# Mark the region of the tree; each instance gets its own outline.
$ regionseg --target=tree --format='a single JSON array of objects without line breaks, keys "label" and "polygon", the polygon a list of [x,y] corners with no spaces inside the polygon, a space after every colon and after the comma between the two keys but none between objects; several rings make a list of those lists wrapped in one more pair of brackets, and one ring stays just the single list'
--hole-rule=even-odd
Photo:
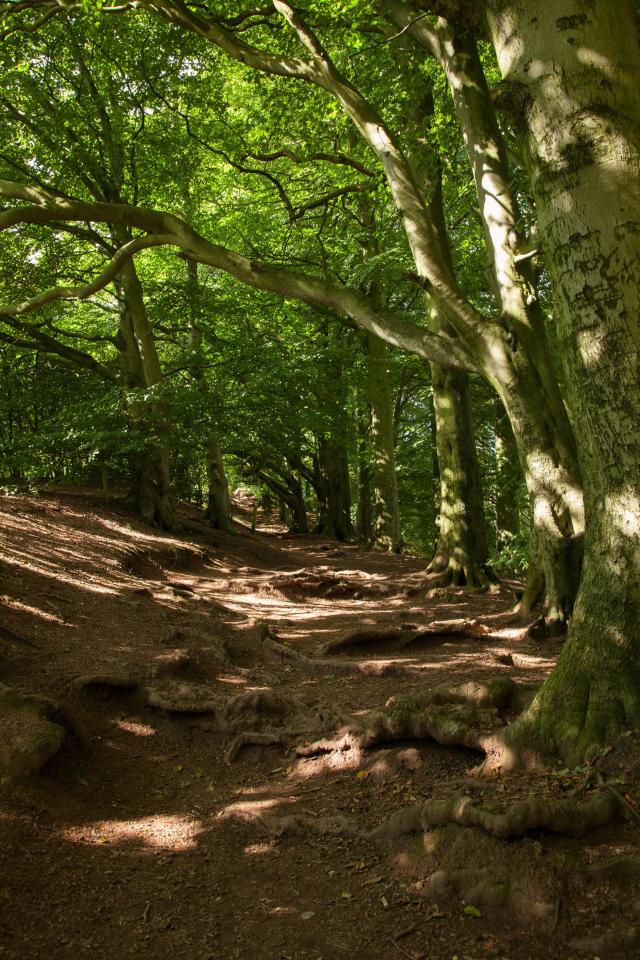
[{"label": "tree", "polygon": [[508,95],[526,136],[540,229],[553,284],[559,340],[584,481],[586,517],[584,567],[568,637],[557,667],[522,720],[511,730],[510,745],[546,752],[555,747],[569,762],[581,757],[623,728],[640,725],[640,437],[639,351],[640,347],[640,131],[640,48],[632,3],[622,0],[613,11],[605,1],[569,3],[560,16],[552,0],[542,0],[532,18],[530,5],[522,0],[492,0],[487,4],[488,22]]}]

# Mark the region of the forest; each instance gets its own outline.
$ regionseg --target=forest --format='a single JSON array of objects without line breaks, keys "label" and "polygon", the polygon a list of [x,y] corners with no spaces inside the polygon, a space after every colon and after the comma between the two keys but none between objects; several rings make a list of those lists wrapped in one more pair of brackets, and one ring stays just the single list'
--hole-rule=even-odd
[{"label": "forest", "polygon": [[188,960],[339,960],[345,958],[448,960],[634,957],[640,950],[640,5],[636,0],[85,0],[0,0],[0,849],[0,955],[8,960],[180,956]]}]

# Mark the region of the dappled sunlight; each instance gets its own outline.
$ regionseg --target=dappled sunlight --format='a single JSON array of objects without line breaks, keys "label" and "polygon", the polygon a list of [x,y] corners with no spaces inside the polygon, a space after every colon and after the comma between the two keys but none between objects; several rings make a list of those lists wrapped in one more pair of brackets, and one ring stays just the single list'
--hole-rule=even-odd
[{"label": "dappled sunlight", "polygon": [[187,815],[174,814],[172,815],[156,815],[145,818],[132,820],[105,820],[84,826],[70,827],[63,830],[63,838],[73,843],[93,845],[116,844],[133,844],[144,849],[181,851],[193,849],[197,846],[197,839],[204,830],[201,822]]},{"label": "dappled sunlight", "polygon": [[298,798],[291,796],[281,797],[257,800],[236,801],[227,805],[214,816],[220,821],[237,820],[244,822],[252,822],[260,819],[265,813],[281,806],[288,806],[296,803]]},{"label": "dappled sunlight", "polygon": [[156,730],[149,725],[137,720],[116,719],[112,721],[114,726],[123,731],[138,737],[150,737],[156,735]]},{"label": "dappled sunlight", "polygon": [[50,611],[33,606],[12,598],[3,594],[0,598],[0,603],[17,611],[32,614],[46,621],[52,622],[64,627],[69,628],[72,626],[59,616]]},{"label": "dappled sunlight", "polygon": [[275,841],[268,841],[270,842],[253,843],[246,846],[242,852],[247,856],[263,856],[274,852],[276,848]]}]

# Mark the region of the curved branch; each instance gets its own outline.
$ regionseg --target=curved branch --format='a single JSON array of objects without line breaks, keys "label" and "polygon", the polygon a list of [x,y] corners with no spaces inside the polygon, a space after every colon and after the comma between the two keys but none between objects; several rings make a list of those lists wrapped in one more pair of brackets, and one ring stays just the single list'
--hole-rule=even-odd
[{"label": "curved branch", "polygon": [[[0,213],[0,231],[21,223],[47,223],[61,221],[101,222],[138,228],[152,235],[134,240],[123,246],[97,281],[81,289],[88,296],[107,284],[117,272],[114,262],[117,258],[120,267],[134,253],[146,246],[169,244],[179,247],[188,258],[224,271],[247,285],[314,305],[326,307],[349,317],[360,327],[374,334],[392,345],[430,360],[448,369],[480,372],[480,365],[469,349],[459,340],[425,330],[401,316],[378,308],[368,297],[346,286],[257,261],[207,240],[178,217],[146,208],[132,207],[126,204],[76,201],[52,197],[47,205],[45,191],[0,180],[0,196],[37,199],[37,205],[11,208]],[[60,288],[64,293],[44,294],[28,302],[32,309],[52,299],[72,298],[80,296],[70,288]]]},{"label": "curved branch", "polygon": [[181,0],[139,0],[138,6],[158,14],[170,22],[199,35],[217,45],[233,58],[246,65],[270,74],[313,82],[317,75],[317,70],[313,61],[298,57],[293,57],[263,52],[239,39],[231,32],[218,23],[204,18],[188,8]]},{"label": "curved branch", "polygon": [[11,337],[0,331],[0,341],[10,343],[14,345],[58,355],[97,374],[103,379],[115,384],[120,383],[117,374],[88,354],[75,348],[60,342],[27,323],[0,314],[0,322],[31,338],[30,341]]},{"label": "curved branch", "polygon": [[66,286],[53,288],[19,304],[0,305],[0,317],[16,317],[33,311],[51,302],[59,300],[78,300],[85,299],[102,289],[116,277],[126,262],[136,253],[144,249],[173,242],[172,236],[168,234],[162,234],[145,237],[139,237],[122,246],[99,276],[90,283],[81,287],[70,287]]},{"label": "curved branch", "polygon": [[368,177],[375,177],[376,173],[361,163],[340,152],[334,153],[318,152],[303,156],[287,148],[284,148],[278,151],[266,154],[248,153],[249,158],[263,162],[273,162],[281,158],[285,158],[298,165],[319,161],[323,161],[339,165],[349,166]]}]

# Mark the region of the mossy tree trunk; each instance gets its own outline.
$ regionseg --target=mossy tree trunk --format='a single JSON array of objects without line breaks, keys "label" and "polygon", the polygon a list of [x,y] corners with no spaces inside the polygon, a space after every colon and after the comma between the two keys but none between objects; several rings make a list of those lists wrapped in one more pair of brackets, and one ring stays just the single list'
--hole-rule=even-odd
[{"label": "mossy tree trunk", "polygon": [[435,554],[428,568],[429,574],[439,574],[441,582],[474,587],[485,586],[488,581],[487,566],[488,550],[479,467],[475,447],[468,389],[468,377],[432,365],[432,378],[436,431],[436,444],[440,485],[439,531]]},{"label": "mossy tree trunk", "polygon": [[[473,420],[469,396],[469,376],[465,373],[447,371],[435,363],[430,363],[440,495],[437,545],[427,573],[437,575],[439,583],[479,587],[485,587],[491,578],[488,566],[488,547],[480,469],[475,444]],[[411,153],[413,164],[428,200],[426,206],[443,257],[449,269],[453,272],[453,263],[443,204],[441,159],[435,151],[423,149],[421,136],[416,135],[416,146]],[[407,126],[427,129],[433,119],[434,105],[431,83],[417,77],[416,98],[407,118]],[[455,331],[428,294],[426,300],[429,327],[434,333],[455,336]]]},{"label": "mossy tree trunk", "polygon": [[365,350],[366,354],[368,391],[371,415],[372,478],[373,509],[371,539],[371,547],[398,553],[402,545],[397,486],[394,441],[393,401],[387,366],[387,351],[385,342],[371,334],[366,334]]},{"label": "mossy tree trunk", "polygon": [[318,499],[318,521],[314,531],[328,538],[346,542],[352,538],[351,509],[351,499],[349,479],[349,470],[346,447],[341,436],[336,437],[321,435],[318,439],[312,481]]},{"label": "mossy tree trunk", "polygon": [[496,464],[495,501],[496,549],[500,551],[509,546],[519,532],[520,518],[520,508],[519,501],[521,482],[521,474],[517,447],[505,408],[497,398],[495,405],[495,440]]},{"label": "mossy tree trunk", "polygon": [[489,24],[502,74],[521,110],[524,130],[528,131],[530,166],[541,233],[554,290],[558,336],[584,480],[586,524],[583,573],[566,642],[557,667],[522,720],[510,729],[511,758],[526,749],[544,753],[554,749],[573,763],[623,728],[640,726],[640,388],[639,377],[640,323],[640,51],[633,5],[625,0],[613,6],[605,0],[568,0],[560,12],[554,0],[540,0],[533,16],[526,0],[489,0]]}]

